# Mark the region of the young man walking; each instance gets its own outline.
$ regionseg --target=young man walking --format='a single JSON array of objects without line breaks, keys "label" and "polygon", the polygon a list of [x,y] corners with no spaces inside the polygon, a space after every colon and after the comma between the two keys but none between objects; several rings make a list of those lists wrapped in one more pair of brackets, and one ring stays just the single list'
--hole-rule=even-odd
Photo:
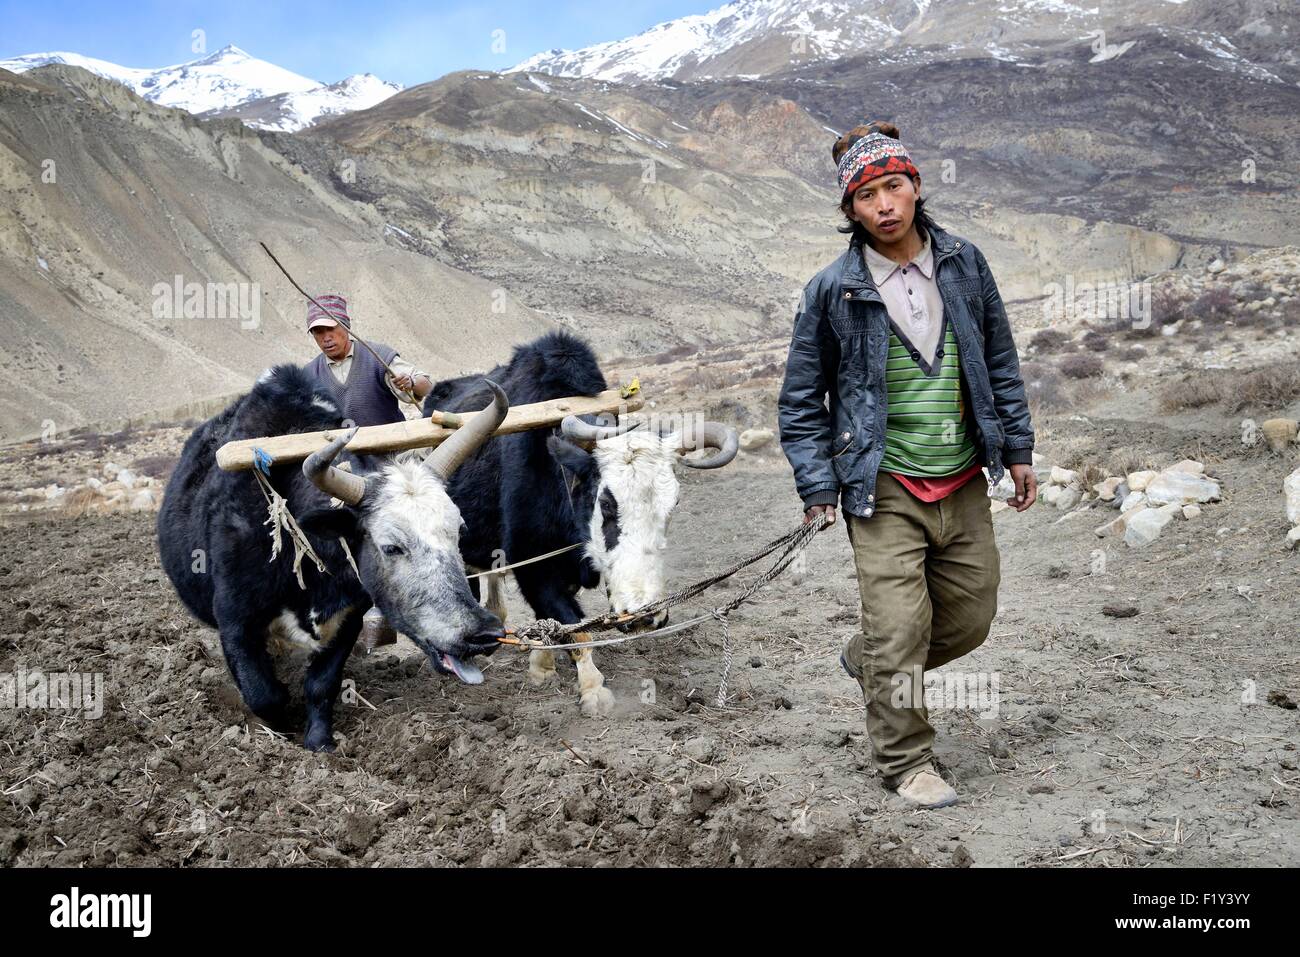
[{"label": "young man walking", "polygon": [[804,288],[778,404],[781,441],[809,522],[823,512],[832,523],[842,501],[859,584],[863,625],[841,655],[841,665],[862,687],[873,757],[885,784],[911,803],[929,809],[953,804],[958,796],[933,765],[934,732],[920,691],[922,673],[966,654],[984,642],[996,611],[1000,568],[982,465],[994,483],[1009,469],[1016,488],[1011,505],[1020,513],[1036,501],[1036,482],[1031,463],[1034,437],[1009,322],[986,260],[972,244],[939,228],[924,211],[919,173],[892,124],[877,122],[846,132],[833,146],[849,248]]}]

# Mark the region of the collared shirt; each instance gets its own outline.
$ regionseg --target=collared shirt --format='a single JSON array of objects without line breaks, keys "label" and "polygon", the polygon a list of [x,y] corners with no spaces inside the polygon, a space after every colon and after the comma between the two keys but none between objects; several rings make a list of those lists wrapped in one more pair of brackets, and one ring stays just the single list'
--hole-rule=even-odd
[{"label": "collared shirt", "polygon": [[939,345],[943,315],[943,304],[934,275],[933,249],[928,232],[922,229],[923,245],[919,253],[909,262],[901,266],[873,249],[869,244],[863,244],[865,264],[884,302],[891,321],[904,336],[907,343],[918,352],[927,366],[933,364],[935,352]]},{"label": "collared shirt", "polygon": [[[335,360],[326,356],[326,360],[331,372],[340,384],[345,384],[353,366],[353,353],[354,345],[350,343],[347,354],[341,359]],[[389,365],[393,374],[400,376],[405,375],[410,377],[413,382],[416,377],[422,376],[429,378],[426,373],[416,370],[411,363],[405,361],[399,355],[395,355]],[[404,392],[395,386],[393,375],[386,373],[384,378],[387,386],[399,399],[409,397],[409,394]]]},{"label": "collared shirt", "polygon": [[[865,263],[884,302],[890,319],[928,366],[934,364],[943,324],[943,304],[934,276],[933,250],[928,231],[922,229],[923,246],[916,256],[903,266],[877,252],[868,244],[863,245]],[[954,492],[983,471],[976,463],[953,476],[929,478],[891,473],[914,497],[926,502],[937,502]]]}]

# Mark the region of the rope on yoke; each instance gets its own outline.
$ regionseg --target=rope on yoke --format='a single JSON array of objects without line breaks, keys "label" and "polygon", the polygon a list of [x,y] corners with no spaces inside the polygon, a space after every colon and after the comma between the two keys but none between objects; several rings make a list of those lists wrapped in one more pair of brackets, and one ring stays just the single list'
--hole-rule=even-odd
[{"label": "rope on yoke", "polygon": [[[274,562],[282,549],[282,532],[287,531],[294,547],[293,571],[301,590],[306,588],[302,570],[303,557],[309,557],[321,574],[330,575],[324,562],[316,552],[294,517],[285,498],[279,494],[270,481],[270,468],[274,459],[259,446],[254,451],[254,473],[268,506],[268,517],[263,524],[272,526],[271,531],[272,546],[270,562]],[[339,542],[350,566],[360,581],[360,575],[355,560],[345,538],[339,537]]]},{"label": "rope on yoke", "polygon": [[253,472],[268,505],[268,517],[263,524],[272,526],[270,534],[272,541],[271,557],[269,561],[274,562],[282,549],[282,532],[287,531],[294,546],[293,570],[300,589],[306,589],[302,568],[303,557],[310,557],[320,572],[328,574],[325,564],[315,551],[289,509],[287,500],[277,492],[269,480],[269,469],[271,457],[259,448],[255,450],[255,467]]},{"label": "rope on yoke", "polygon": [[714,575],[694,583],[670,595],[626,613],[608,613],[566,625],[552,619],[542,619],[509,634],[503,643],[533,650],[559,647],[553,642],[576,632],[602,631],[686,601],[779,550],[779,554],[770,567],[746,586],[735,598],[689,621],[646,632],[605,640],[581,642],[582,647],[591,648],[617,644],[685,630],[713,619],[721,623],[723,630],[723,670],[717,698],[717,707],[724,707],[734,651],[731,640],[728,615],[736,608],[785,571],[807,546],[811,540],[828,522],[823,512],[811,522],[801,525],[764,546],[751,556]]}]

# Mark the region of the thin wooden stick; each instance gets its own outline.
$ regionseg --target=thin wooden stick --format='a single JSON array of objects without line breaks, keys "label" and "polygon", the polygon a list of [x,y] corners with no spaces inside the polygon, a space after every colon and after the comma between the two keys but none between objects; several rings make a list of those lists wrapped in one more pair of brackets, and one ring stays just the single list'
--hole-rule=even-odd
[{"label": "thin wooden stick", "polygon": [[[259,241],[259,244],[296,290],[346,329],[350,337],[369,351],[375,359],[381,363],[396,383],[397,376],[388,364],[367,341],[353,331],[348,323],[326,308],[299,285],[265,244]],[[410,403],[419,408],[421,404],[418,398],[411,391],[401,390],[403,397]]]}]

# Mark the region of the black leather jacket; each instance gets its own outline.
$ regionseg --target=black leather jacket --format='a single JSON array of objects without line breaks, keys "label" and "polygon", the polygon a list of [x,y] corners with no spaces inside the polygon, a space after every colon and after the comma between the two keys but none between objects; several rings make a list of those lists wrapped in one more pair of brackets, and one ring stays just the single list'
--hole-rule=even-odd
[{"label": "black leather jacket", "polygon": [[[805,287],[794,330],[778,404],[780,441],[794,471],[797,492],[807,508],[820,504],[835,504],[842,494],[844,510],[864,518],[874,513],[876,476],[884,451],[887,410],[885,371],[890,332],[887,310],[864,263],[861,242],[854,240],[837,260],[825,268]],[[973,418],[976,446],[993,483],[1001,479],[1005,464],[1030,463],[1034,439],[1017,353],[1003,304],[985,258],[973,244],[936,227],[930,229],[936,282],[958,346],[965,407]]]}]

